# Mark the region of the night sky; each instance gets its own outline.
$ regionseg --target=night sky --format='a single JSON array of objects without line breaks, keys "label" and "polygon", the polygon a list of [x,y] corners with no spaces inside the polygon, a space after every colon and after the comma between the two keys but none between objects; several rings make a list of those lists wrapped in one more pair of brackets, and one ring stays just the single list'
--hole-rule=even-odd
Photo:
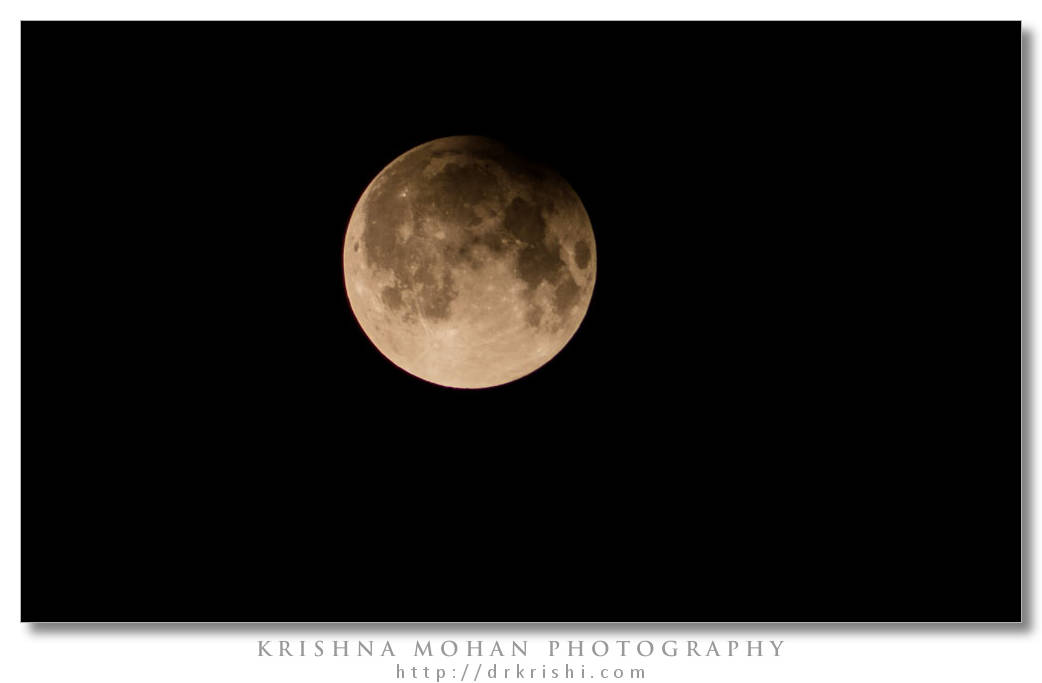
[{"label": "night sky", "polygon": [[[509,24],[25,23],[22,28],[23,286],[23,619],[49,621],[1002,621],[1020,618],[1020,452],[1017,419],[1016,313],[1020,216],[1020,24],[806,24]],[[341,260],[346,224],[363,189],[393,158],[430,139],[463,134],[491,136],[558,171],[582,199],[597,238],[598,278],[586,319],[562,353],[528,377],[488,391],[453,390],[418,380],[387,361],[364,335],[347,304]]]}]

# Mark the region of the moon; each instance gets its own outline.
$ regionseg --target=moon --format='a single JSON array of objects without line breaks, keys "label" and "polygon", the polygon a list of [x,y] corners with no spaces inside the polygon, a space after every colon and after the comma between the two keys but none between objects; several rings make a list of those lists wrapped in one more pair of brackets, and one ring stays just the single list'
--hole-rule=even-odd
[{"label": "moon", "polygon": [[343,251],[344,278],[350,306],[365,334],[385,357],[410,374],[441,386],[472,389],[498,386],[528,375],[552,359],[575,334],[589,307],[596,276],[596,250],[590,218],[575,191],[555,171],[527,160],[497,141],[475,135],[440,138],[415,147],[395,159],[372,180],[357,203],[348,224]]}]

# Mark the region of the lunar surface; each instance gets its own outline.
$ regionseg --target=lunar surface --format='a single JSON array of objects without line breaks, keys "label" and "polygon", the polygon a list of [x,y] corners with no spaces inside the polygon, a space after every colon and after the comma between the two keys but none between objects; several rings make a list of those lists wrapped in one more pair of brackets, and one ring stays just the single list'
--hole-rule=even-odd
[{"label": "lunar surface", "polygon": [[596,252],[591,222],[578,196],[561,177],[549,169],[530,163],[494,140],[463,136],[437,139],[414,148],[391,162],[367,187],[351,215],[344,245],[344,270],[347,295],[358,322],[379,351],[400,368],[424,380],[448,387],[481,388],[505,384],[529,374],[554,357],[575,334],[588,308],[596,276]]}]

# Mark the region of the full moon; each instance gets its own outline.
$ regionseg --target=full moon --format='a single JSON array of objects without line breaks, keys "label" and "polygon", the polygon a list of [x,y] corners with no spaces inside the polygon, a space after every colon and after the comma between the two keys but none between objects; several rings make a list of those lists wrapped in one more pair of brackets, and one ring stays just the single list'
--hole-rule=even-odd
[{"label": "full moon", "polygon": [[533,372],[554,357],[575,334],[589,306],[596,275],[596,252],[591,222],[577,194],[556,172],[527,160],[492,139],[470,136],[440,138],[413,148],[395,159],[372,180],[355,206],[345,236],[343,262],[347,297],[360,326],[379,351],[397,366],[419,378],[446,387],[481,388],[505,384]]}]

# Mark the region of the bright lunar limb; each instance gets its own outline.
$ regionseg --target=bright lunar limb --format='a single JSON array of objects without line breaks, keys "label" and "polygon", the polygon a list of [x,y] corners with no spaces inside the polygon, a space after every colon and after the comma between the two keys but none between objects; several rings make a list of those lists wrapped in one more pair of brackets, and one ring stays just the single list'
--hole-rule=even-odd
[{"label": "bright lunar limb", "polygon": [[350,219],[344,245],[344,273],[348,299],[359,324],[380,352],[402,369],[432,383],[455,388],[481,388],[505,384],[529,374],[554,357],[574,335],[589,306],[596,275],[596,251],[590,219],[574,190],[555,172],[527,161],[497,142],[483,137],[460,136],[437,139],[409,150],[384,168],[364,191]]}]

